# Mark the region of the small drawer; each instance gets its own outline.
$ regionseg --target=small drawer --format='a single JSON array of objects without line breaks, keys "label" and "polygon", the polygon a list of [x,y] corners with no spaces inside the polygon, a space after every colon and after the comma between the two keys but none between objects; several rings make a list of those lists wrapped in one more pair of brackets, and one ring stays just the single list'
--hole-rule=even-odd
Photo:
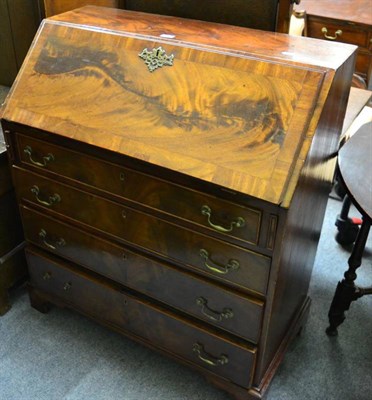
[{"label": "small drawer", "polygon": [[369,45],[369,36],[368,29],[364,30],[359,26],[355,26],[345,23],[337,23],[330,21],[326,19],[320,20],[309,17],[307,30],[310,37],[346,43],[353,44],[367,49]]},{"label": "small drawer", "polygon": [[192,315],[216,326],[231,332],[255,343],[258,342],[263,311],[263,302],[233,292],[214,285],[209,281],[199,278],[138,254],[125,247],[121,247],[39,213],[31,210],[26,207],[21,207],[21,212],[24,224],[26,239],[30,242],[56,254],[67,258],[89,269],[158,300]]},{"label": "small drawer", "polygon": [[166,258],[181,265],[212,277],[260,294],[266,294],[271,259],[267,257],[184,228],[155,217],[87,193],[63,184],[57,183],[38,175],[14,167],[14,175],[19,198],[24,202],[26,201],[67,217],[93,228],[98,232],[103,232],[120,240],[129,243]]},{"label": "small drawer", "polygon": [[89,156],[81,154],[65,148],[17,134],[19,159],[27,168],[31,165],[41,170],[52,172],[109,193],[198,225],[211,231],[226,237],[232,237],[250,244],[257,245],[259,238],[262,212],[254,208],[244,207],[177,185],[162,180],[142,173]]},{"label": "small drawer", "polygon": [[120,291],[114,286],[75,269],[72,265],[68,265],[28,248],[27,253],[31,285],[41,291],[65,303],[71,307],[133,335],[141,341],[152,345],[223,377],[243,387],[249,387],[252,379],[252,373],[256,355],[256,348],[246,345],[239,344],[189,322],[185,319],[163,310],[124,292]]}]

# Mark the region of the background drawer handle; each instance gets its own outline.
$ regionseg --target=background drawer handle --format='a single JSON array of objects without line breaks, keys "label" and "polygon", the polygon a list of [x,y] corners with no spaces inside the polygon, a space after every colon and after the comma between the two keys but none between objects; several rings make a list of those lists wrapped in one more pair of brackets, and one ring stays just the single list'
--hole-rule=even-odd
[{"label": "background drawer handle", "polygon": [[47,232],[43,229],[41,229],[39,233],[39,236],[42,240],[45,246],[53,250],[56,250],[57,246],[61,247],[66,245],[66,243],[64,239],[62,238],[58,239],[55,243],[55,245],[52,244],[47,242]]},{"label": "background drawer handle", "polygon": [[322,27],[321,31],[324,35],[325,38],[331,40],[335,40],[340,36],[343,34],[342,30],[336,30],[335,32],[335,36],[331,36],[327,34],[328,32],[327,28],[326,27]]},{"label": "background drawer handle", "polygon": [[54,161],[54,157],[53,154],[49,153],[46,156],[42,157],[42,162],[37,161],[32,158],[32,150],[31,146],[26,146],[24,149],[24,153],[28,155],[30,162],[35,165],[40,167],[44,167],[46,166],[48,162]]},{"label": "background drawer handle", "polygon": [[63,287],[64,292],[65,291],[69,291],[71,289],[72,285],[72,283],[70,282],[66,282]]},{"label": "background drawer handle", "polygon": [[231,232],[234,228],[234,227],[239,228],[244,226],[245,225],[245,221],[242,217],[238,217],[230,223],[230,227],[228,228],[212,223],[211,218],[212,212],[211,208],[207,205],[203,205],[201,209],[202,216],[203,215],[208,217],[207,221],[209,225],[210,226],[217,231],[225,233]]},{"label": "background drawer handle", "polygon": [[224,355],[222,355],[219,357],[215,357],[205,352],[203,345],[199,343],[194,343],[193,346],[193,352],[197,354],[198,358],[208,365],[211,366],[220,366],[224,365],[228,363],[228,356]]},{"label": "background drawer handle", "polygon": [[51,206],[56,203],[60,202],[61,200],[60,196],[57,194],[56,193],[49,197],[49,201],[46,201],[39,198],[39,196],[40,190],[38,186],[34,185],[33,185],[31,189],[31,191],[35,196],[36,200],[41,204],[47,206]]},{"label": "background drawer handle", "polygon": [[234,316],[233,311],[229,308],[224,308],[222,312],[218,312],[213,310],[208,307],[208,301],[204,298],[199,296],[196,300],[196,304],[201,307],[201,311],[203,315],[204,315],[209,319],[213,321],[218,322],[222,321],[223,318],[228,319],[233,317]]},{"label": "background drawer handle", "polygon": [[[224,265],[220,265],[216,263],[209,258],[209,254],[207,250],[203,249],[201,249],[199,255],[205,260],[204,265],[205,267],[214,272],[221,274],[226,274],[231,270],[237,270],[241,267],[238,261],[233,259],[229,260],[228,264]],[[209,265],[208,262],[209,261],[215,265],[216,266]]]}]

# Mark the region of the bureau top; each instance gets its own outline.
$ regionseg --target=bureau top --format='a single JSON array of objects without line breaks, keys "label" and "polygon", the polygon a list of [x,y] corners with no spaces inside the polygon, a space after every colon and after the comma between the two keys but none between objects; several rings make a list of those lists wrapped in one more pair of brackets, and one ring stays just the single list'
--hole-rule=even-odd
[{"label": "bureau top", "polygon": [[40,129],[129,156],[274,203],[288,205],[313,138],[336,71],[346,63],[352,65],[355,46],[341,44],[198,21],[89,6],[48,19],[42,23],[5,105],[2,119]]}]

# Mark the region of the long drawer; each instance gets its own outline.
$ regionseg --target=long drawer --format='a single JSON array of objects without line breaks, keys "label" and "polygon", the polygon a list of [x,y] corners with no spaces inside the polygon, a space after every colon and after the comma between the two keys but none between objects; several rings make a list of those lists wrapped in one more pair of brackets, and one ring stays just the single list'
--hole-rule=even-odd
[{"label": "long drawer", "polygon": [[256,354],[256,348],[245,345],[240,345],[191,323],[186,320],[166,312],[143,301],[131,295],[118,291],[115,287],[96,279],[58,261],[32,249],[27,249],[27,256],[32,286],[54,297],[63,301],[73,308],[113,325],[118,328],[131,333],[148,343],[183,359],[213,372],[244,387],[249,387],[252,377],[252,372]]},{"label": "long drawer", "polygon": [[18,157],[21,163],[28,169],[30,165],[37,168],[58,174],[79,182],[130,200],[173,216],[191,222],[215,232],[227,238],[232,237],[254,245],[258,243],[261,227],[262,212],[254,208],[244,207],[177,185],[162,180],[119,165],[114,164],[58,146],[23,135],[17,133]]},{"label": "long drawer", "polygon": [[36,174],[14,167],[13,171],[19,198],[73,219],[102,232],[150,251],[207,275],[261,294],[266,294],[271,259],[267,257],[181,227],[116,203],[51,180]]},{"label": "long drawer", "polygon": [[23,218],[26,240],[58,255],[64,257],[100,274],[187,313],[244,338],[252,342],[257,343],[259,336],[263,310],[263,302],[233,292],[214,285],[209,281],[179,270],[160,262],[134,252],[125,247],[116,245],[87,233],[81,230],[22,206],[21,213]]}]

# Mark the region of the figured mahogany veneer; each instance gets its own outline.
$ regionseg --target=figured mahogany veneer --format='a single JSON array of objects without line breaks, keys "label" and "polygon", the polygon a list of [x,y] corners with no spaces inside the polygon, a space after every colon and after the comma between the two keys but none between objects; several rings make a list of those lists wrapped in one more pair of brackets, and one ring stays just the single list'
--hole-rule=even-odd
[{"label": "figured mahogany veneer", "polygon": [[[343,122],[355,57],[355,47],[223,25],[110,9],[86,7],[52,18],[43,23],[7,101],[2,118],[27,242],[31,305],[45,312],[49,303],[70,307],[203,373],[208,380],[242,400],[262,398],[288,346],[305,321],[310,302],[307,292],[334,167],[334,156]],[[145,49],[159,58],[163,49],[173,61],[150,72],[144,60]]]}]

